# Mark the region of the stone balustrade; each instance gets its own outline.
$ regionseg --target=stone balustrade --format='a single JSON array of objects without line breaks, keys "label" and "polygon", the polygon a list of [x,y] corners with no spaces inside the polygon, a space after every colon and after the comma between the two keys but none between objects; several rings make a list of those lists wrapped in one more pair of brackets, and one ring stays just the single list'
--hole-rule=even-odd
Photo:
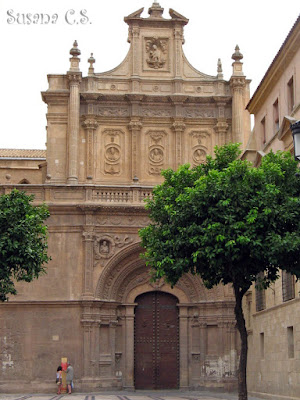
[{"label": "stone balustrade", "polygon": [[82,204],[86,203],[91,204],[105,204],[110,203],[110,205],[115,204],[140,205],[144,204],[145,199],[152,198],[152,191],[153,187],[137,186],[114,186],[102,185],[84,186],[76,185],[78,186],[42,185],[20,184],[14,185],[10,184],[0,185],[0,195],[9,193],[15,188],[28,194],[36,196],[33,202],[38,203],[44,202],[48,204],[55,203],[55,205],[62,204]]}]

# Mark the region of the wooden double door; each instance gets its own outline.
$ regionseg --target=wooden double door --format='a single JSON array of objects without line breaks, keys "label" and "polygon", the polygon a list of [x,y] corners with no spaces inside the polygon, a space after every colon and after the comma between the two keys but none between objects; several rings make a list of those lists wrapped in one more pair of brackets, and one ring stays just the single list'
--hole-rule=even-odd
[{"label": "wooden double door", "polygon": [[175,389],[179,387],[179,334],[178,299],[167,293],[156,291],[146,293],[137,297],[135,301],[137,304],[135,312],[135,352],[134,373],[136,389]]}]

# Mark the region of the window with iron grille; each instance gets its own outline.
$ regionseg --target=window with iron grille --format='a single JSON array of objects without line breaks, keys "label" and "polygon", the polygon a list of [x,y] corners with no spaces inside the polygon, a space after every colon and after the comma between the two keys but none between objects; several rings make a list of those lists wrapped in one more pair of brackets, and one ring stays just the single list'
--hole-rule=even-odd
[{"label": "window with iron grille", "polygon": [[287,89],[288,93],[287,92],[288,107],[288,111],[289,115],[290,115],[294,107],[294,81],[293,76],[292,76],[287,85]]},{"label": "window with iron grille", "polygon": [[261,121],[261,135],[263,144],[267,143],[266,142],[266,125],[265,116]]},{"label": "window with iron grille", "polygon": [[[265,293],[265,289],[262,289],[256,286],[255,288],[256,300],[256,311],[260,311],[265,309],[266,308]],[[258,274],[257,279],[257,283],[259,286],[259,282],[260,278],[262,280],[264,276],[264,273],[262,272]]]},{"label": "window with iron grille", "polygon": [[274,133],[278,133],[277,132],[279,129],[279,107],[278,100],[277,98],[273,105],[273,112],[274,128]]},{"label": "window with iron grille", "polygon": [[284,302],[295,298],[295,288],[294,277],[291,273],[284,271],[282,271],[282,292],[283,300]]},{"label": "window with iron grille", "polygon": [[287,327],[287,331],[288,347],[288,357],[290,358],[294,358],[294,337],[293,326],[289,326],[291,327]]}]

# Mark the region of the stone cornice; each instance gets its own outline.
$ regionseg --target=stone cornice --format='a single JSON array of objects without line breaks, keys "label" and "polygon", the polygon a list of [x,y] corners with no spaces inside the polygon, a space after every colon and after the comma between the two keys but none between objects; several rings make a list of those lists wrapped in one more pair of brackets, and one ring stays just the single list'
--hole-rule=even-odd
[{"label": "stone cornice", "polygon": [[93,299],[85,300],[79,299],[81,300],[51,300],[47,301],[31,300],[23,300],[25,301],[20,300],[16,301],[14,300],[10,300],[7,302],[0,302],[0,308],[5,308],[9,307],[11,308],[20,306],[25,307],[30,307],[34,306],[39,307],[51,307],[68,306],[68,307],[72,306],[74,307],[90,305],[91,307],[95,307],[104,306],[109,308],[115,305],[119,305],[120,303],[116,301],[108,300]]},{"label": "stone cornice", "polygon": [[69,90],[63,89],[61,90],[52,90],[54,91],[49,90],[47,91],[41,92],[42,100],[47,104],[51,103],[60,104],[65,104],[68,102],[69,96]]}]

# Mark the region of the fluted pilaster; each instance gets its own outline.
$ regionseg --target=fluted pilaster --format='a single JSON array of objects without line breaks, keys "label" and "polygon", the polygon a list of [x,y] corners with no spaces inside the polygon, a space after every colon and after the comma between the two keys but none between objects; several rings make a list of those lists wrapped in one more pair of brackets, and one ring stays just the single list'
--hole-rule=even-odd
[{"label": "fluted pilaster", "polygon": [[68,73],[69,83],[70,87],[69,110],[69,121],[68,144],[68,172],[67,183],[73,185],[78,184],[78,145],[79,127],[80,105],[80,97],[79,90],[81,79],[81,73]]}]

